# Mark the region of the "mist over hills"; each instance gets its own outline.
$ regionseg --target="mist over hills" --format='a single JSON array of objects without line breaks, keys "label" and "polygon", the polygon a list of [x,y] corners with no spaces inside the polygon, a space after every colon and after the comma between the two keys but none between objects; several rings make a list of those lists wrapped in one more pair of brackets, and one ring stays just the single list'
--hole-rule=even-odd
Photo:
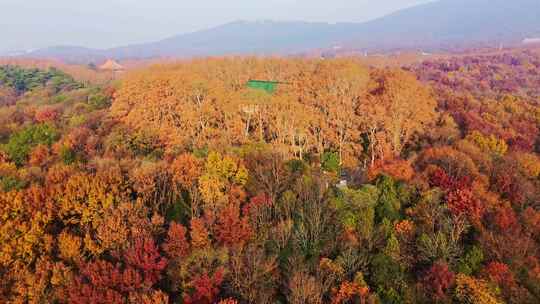
[{"label": "mist over hills", "polygon": [[496,42],[521,42],[525,37],[540,35],[540,3],[535,0],[518,0],[514,1],[494,0],[442,0],[402,10],[359,26],[352,41],[358,45],[366,47],[387,47],[391,45],[398,47],[404,47],[416,45],[423,47],[436,48],[442,45]]},{"label": "mist over hills", "polygon": [[72,62],[84,62],[99,61],[106,58],[133,59],[164,57],[184,57],[241,54],[269,55],[274,54],[296,54],[316,49],[327,49],[337,46],[357,49],[382,51],[392,49],[405,49],[420,48],[430,50],[438,50],[453,46],[464,46],[476,44],[485,44],[496,45],[500,43],[518,44],[527,37],[540,37],[540,3],[536,0],[442,0],[402,10],[378,19],[363,23],[319,23],[296,21],[236,21],[205,30],[174,36],[164,40],[103,50],[71,46],[59,46],[42,49],[26,53],[26,57],[59,59]]}]

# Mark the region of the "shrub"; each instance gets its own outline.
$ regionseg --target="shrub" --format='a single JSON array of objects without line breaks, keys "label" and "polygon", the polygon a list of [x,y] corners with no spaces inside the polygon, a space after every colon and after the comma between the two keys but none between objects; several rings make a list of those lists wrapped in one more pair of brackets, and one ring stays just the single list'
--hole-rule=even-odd
[{"label": "shrub", "polygon": [[88,104],[94,109],[103,109],[108,107],[112,104],[110,100],[107,96],[97,93],[92,95],[88,97]]},{"label": "shrub", "polygon": [[390,177],[382,175],[378,178],[376,182],[376,187],[380,190],[380,194],[376,208],[376,215],[379,222],[386,218],[391,221],[398,220],[400,217],[401,204],[400,197],[398,191],[398,187],[395,181]]},{"label": "shrub", "polygon": [[293,173],[303,173],[306,169],[307,166],[306,165],[304,161],[297,159],[292,159],[294,160],[287,161],[286,164],[287,168]]},{"label": "shrub", "polygon": [[0,187],[4,192],[8,192],[14,190],[19,190],[23,189],[26,185],[27,184],[23,181],[11,176],[4,176],[0,177]]},{"label": "shrub", "polygon": [[477,246],[472,246],[458,262],[458,270],[459,272],[467,275],[471,275],[478,271],[481,265],[484,260],[484,254],[481,248]]},{"label": "shrub", "polygon": [[59,135],[56,129],[48,124],[39,124],[30,126],[16,133],[12,134],[7,144],[2,147],[9,157],[16,165],[20,166],[25,163],[32,148],[40,144],[49,146],[58,139]]},{"label": "shrub", "polygon": [[64,164],[69,165],[75,163],[77,160],[77,154],[69,147],[65,145],[64,145],[60,148],[59,153],[59,155]]},{"label": "shrub", "polygon": [[340,170],[340,162],[338,154],[335,152],[325,152],[322,157],[321,163],[322,167],[325,171],[332,172],[338,174],[339,174]]}]

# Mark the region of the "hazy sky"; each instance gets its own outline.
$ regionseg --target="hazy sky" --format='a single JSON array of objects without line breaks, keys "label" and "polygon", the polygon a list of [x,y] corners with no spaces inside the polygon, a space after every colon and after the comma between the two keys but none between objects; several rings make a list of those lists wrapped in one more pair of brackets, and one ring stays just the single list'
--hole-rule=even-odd
[{"label": "hazy sky", "polygon": [[252,20],[261,19],[341,22],[352,21],[366,21],[405,7],[427,2],[430,0],[240,0],[63,0],[0,0],[0,50],[28,49],[56,45],[74,45],[103,48],[133,43],[154,41],[174,35],[206,28],[235,20]]}]

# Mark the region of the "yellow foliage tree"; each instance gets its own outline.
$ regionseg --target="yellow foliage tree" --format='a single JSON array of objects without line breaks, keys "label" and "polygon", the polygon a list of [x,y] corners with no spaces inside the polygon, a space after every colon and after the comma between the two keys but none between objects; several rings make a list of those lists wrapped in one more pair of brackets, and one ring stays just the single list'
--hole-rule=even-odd
[{"label": "yellow foliage tree", "polygon": [[486,282],[463,274],[458,274],[456,277],[456,284],[455,295],[460,303],[469,304],[502,304],[503,302],[499,301],[490,289]]},{"label": "yellow foliage tree", "polygon": [[247,169],[241,164],[239,162],[228,156],[223,156],[217,152],[210,152],[206,161],[204,174],[199,179],[199,190],[206,207],[205,210],[214,212],[226,205],[228,201],[228,194],[233,186],[243,186],[246,184],[248,177]]},{"label": "yellow foliage tree", "polygon": [[484,151],[489,153],[493,155],[501,157],[505,155],[508,149],[508,146],[504,140],[496,138],[493,134],[489,136],[486,136],[477,131],[473,131],[472,133],[467,136],[467,139],[473,142],[477,145]]}]

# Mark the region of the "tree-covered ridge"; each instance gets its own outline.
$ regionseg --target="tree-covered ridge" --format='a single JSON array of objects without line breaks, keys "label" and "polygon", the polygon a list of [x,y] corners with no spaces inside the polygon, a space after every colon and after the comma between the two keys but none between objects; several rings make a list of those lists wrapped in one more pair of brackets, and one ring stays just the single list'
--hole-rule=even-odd
[{"label": "tree-covered ridge", "polygon": [[0,66],[0,88],[1,86],[12,88],[18,95],[31,90],[49,85],[57,92],[66,89],[72,89],[81,87],[81,84],[77,83],[72,77],[59,70],[54,68],[50,68],[47,70],[43,70],[35,68],[23,68],[11,65]]},{"label": "tree-covered ridge", "polygon": [[540,113],[539,109],[540,101],[540,56],[537,52],[526,51],[522,52],[494,55],[460,57],[446,60],[432,61],[425,62],[409,69],[418,75],[419,79],[431,85],[438,96],[439,107],[451,116],[465,134],[477,132],[487,136],[494,136],[502,140],[513,148],[526,151],[538,150],[538,128],[540,120]]},{"label": "tree-covered ridge", "polygon": [[478,96],[494,98],[510,94],[517,97],[540,98],[540,76],[538,72],[540,65],[540,57],[537,51],[524,51],[515,53],[507,53],[492,55],[455,57],[449,59],[434,61],[426,61],[412,68],[414,72],[418,74],[420,79],[431,82],[436,87],[449,87],[457,91],[467,91]]},{"label": "tree-covered ridge", "polygon": [[[0,108],[0,303],[300,303],[536,303],[540,301],[540,174],[538,105],[534,103],[533,87],[496,95],[423,78],[429,71],[367,68],[354,59],[324,60],[228,58],[197,60],[136,71],[115,84],[52,92],[45,87],[16,98],[15,102]],[[245,88],[248,79],[268,79],[283,82],[273,94]],[[489,60],[479,58],[478,69],[490,71],[484,78],[492,78]],[[479,82],[475,69],[465,70],[460,77]],[[521,68],[507,65],[507,75],[521,74]],[[536,74],[527,74],[525,84],[533,85]]]}]

